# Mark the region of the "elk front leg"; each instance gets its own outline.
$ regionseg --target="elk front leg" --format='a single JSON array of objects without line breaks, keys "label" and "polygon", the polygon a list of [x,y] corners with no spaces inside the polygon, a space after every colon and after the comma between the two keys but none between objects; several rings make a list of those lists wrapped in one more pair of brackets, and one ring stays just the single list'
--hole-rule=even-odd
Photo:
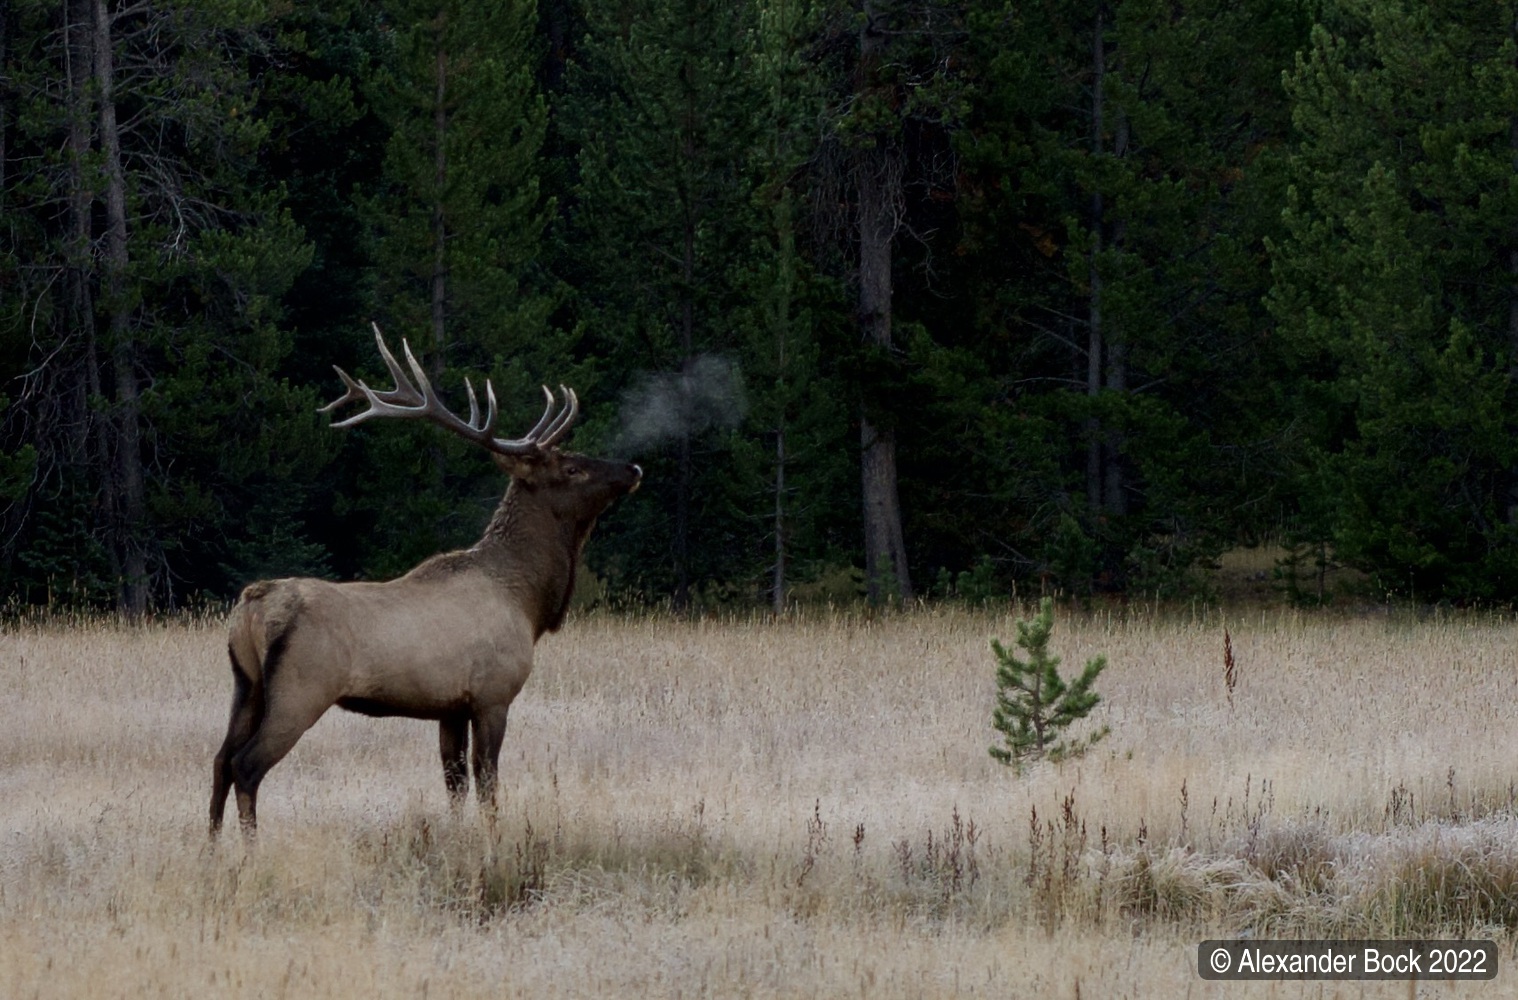
[{"label": "elk front leg", "polygon": [[445,785],[451,803],[456,807],[462,804],[468,786],[468,738],[470,718],[467,714],[440,719],[440,748]]},{"label": "elk front leg", "polygon": [[477,794],[482,808],[494,816],[497,802],[498,760],[507,725],[508,705],[479,710],[472,718],[473,732],[472,758]]}]

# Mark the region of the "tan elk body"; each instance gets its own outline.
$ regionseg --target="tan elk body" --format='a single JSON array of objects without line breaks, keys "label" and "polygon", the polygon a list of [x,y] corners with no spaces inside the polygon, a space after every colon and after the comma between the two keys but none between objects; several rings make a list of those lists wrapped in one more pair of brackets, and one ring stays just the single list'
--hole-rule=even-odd
[{"label": "tan elk body", "polygon": [[512,480],[482,539],[470,549],[436,555],[394,581],[337,583],[305,578],[261,581],[246,587],[229,620],[229,649],[235,687],[227,736],[214,762],[210,832],[219,830],[228,792],[235,787],[241,823],[249,831],[256,825],[256,796],[263,777],[332,705],[365,714],[437,720],[445,785],[455,801],[465,792],[471,762],[481,805],[494,808],[498,759],[510,705],[530,675],[536,639],[563,624],[581,550],[598,517],[615,498],[635,490],[642,475],[637,466],[562,452],[556,447],[576,418],[578,404],[572,391],[563,389],[564,407],[555,415],[552,394],[539,424],[517,441],[493,437],[496,408],[493,389],[487,382],[487,412],[481,417],[471,386],[468,422],[445,410],[407,346],[405,351],[416,385],[402,371],[375,329],[377,343],[398,388],[380,393],[338,371],[349,391],[326,409],[362,399],[370,408],[333,426],[344,427],[375,416],[427,419],[486,448]]}]

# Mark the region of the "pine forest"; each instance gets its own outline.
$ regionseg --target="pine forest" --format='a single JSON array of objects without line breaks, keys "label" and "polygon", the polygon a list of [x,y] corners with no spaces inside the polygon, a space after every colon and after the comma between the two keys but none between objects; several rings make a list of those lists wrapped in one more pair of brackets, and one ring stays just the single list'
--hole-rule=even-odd
[{"label": "pine forest", "polygon": [[591,598],[631,606],[785,608],[798,600],[898,602],[1011,594],[1206,596],[1206,572],[1225,552],[1269,544],[1294,599],[1327,600],[1313,573],[1346,566],[1372,598],[1505,606],[1518,602],[1518,4],[1443,0],[479,0],[0,0],[0,604],[111,609],[131,616],[224,602],[258,577],[390,578],[434,553],[474,542],[506,482],[469,444],[411,424],[332,430],[318,408],[343,392],[332,366],[388,386],[370,325],[409,343],[453,406],[490,379],[507,434],[527,430],[543,407],[542,385],[573,387],[583,407],[572,448],[640,463],[644,487],[606,515],[586,555]]}]

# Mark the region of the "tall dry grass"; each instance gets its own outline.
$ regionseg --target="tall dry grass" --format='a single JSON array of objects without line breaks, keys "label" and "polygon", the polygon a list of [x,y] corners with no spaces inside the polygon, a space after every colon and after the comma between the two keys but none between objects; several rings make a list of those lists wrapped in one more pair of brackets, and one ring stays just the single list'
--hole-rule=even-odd
[{"label": "tall dry grass", "polygon": [[329,714],[264,783],[257,849],[230,835],[213,850],[203,830],[211,757],[222,735],[230,688],[221,627],[214,622],[151,626],[20,624],[0,634],[0,996],[818,996],[1173,997],[1501,995],[1510,970],[1495,984],[1216,984],[1195,977],[1196,942],[1211,935],[1499,935],[1508,963],[1518,914],[1518,682],[1511,621],[1317,618],[1270,611],[1228,621],[1238,680],[1230,703],[1224,682],[1222,619],[1149,615],[1062,618],[1053,642],[1068,664],[1107,654],[1100,719],[1113,733],[1086,758],[1016,776],[989,758],[993,669],[986,638],[1013,634],[1011,618],[943,611],[869,619],[839,615],[772,623],[581,618],[540,646],[537,671],[516,705],[502,758],[507,806],[493,837],[473,812],[449,814],[431,724]]}]

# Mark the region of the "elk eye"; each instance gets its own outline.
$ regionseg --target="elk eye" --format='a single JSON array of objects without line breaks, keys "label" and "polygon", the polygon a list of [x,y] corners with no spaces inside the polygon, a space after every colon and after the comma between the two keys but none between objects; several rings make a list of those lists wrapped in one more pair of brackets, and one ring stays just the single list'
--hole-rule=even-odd
[{"label": "elk eye", "polygon": [[582,474],[582,470],[577,466],[568,466],[565,471],[570,476],[578,476]]}]

